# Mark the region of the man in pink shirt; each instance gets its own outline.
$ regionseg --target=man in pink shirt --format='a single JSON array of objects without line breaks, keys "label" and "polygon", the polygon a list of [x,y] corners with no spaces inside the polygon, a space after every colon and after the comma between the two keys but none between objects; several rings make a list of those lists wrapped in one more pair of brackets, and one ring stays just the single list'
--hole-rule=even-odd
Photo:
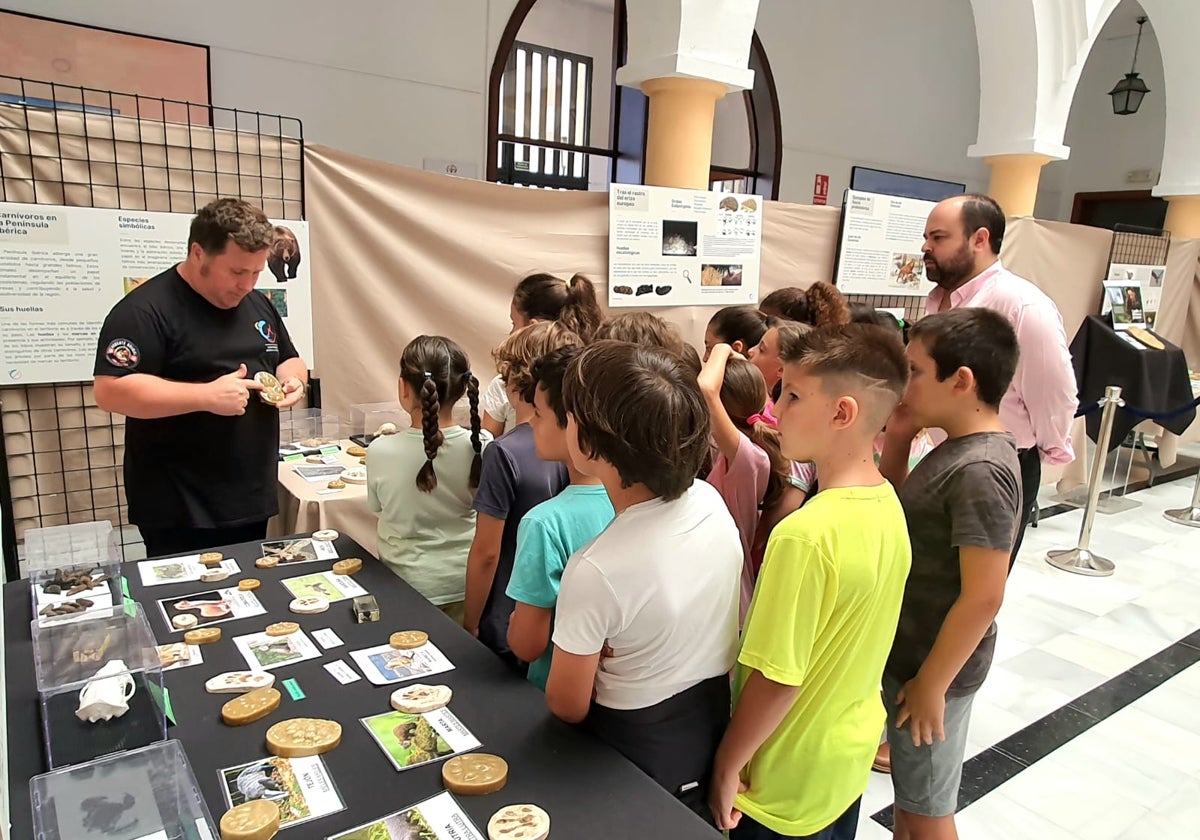
[{"label": "man in pink shirt", "polygon": [[1023,496],[1019,529],[1009,565],[1015,560],[1036,503],[1041,480],[1041,465],[1069,464],[1074,458],[1069,431],[1077,406],[1077,386],[1061,316],[1053,300],[1030,282],[1005,269],[999,258],[1006,220],[1001,207],[989,196],[969,194],[944,200],[933,209],[926,223],[923,248],[926,276],[938,285],[928,296],[927,313],[935,313],[954,308],[971,307],[989,308],[1004,314],[1014,326],[1021,351],[1016,373],[1000,407],[1001,422],[1016,437],[1021,472]]}]

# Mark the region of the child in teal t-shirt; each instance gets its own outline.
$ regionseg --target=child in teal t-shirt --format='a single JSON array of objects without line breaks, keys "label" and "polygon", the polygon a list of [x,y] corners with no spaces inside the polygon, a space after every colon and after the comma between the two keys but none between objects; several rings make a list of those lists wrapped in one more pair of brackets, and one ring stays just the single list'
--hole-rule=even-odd
[{"label": "child in teal t-shirt", "polygon": [[605,529],[616,514],[605,489],[599,481],[576,471],[567,452],[566,435],[567,420],[561,397],[562,376],[581,348],[569,347],[554,351],[535,362],[531,369],[532,383],[525,399],[534,405],[535,413],[530,422],[538,457],[546,461],[561,461],[568,469],[570,484],[561,493],[531,509],[520,521],[513,571],[505,593],[516,602],[508,630],[508,644],[518,657],[529,663],[528,680],[544,691],[550,668],[554,608],[557,601],[562,573],[571,555],[589,543]]}]

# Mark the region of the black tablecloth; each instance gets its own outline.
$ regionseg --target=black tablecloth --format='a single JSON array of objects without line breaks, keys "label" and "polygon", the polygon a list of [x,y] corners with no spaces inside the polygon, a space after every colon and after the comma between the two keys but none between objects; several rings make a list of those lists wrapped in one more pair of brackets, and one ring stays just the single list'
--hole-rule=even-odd
[{"label": "black tablecloth", "polygon": [[[317,562],[272,569],[255,569],[252,563],[261,553],[257,542],[219,549],[237,559],[244,573],[216,586],[227,586],[246,576],[263,581],[256,593],[269,614],[222,623],[222,641],[202,647],[203,664],[164,673],[178,723],[168,728],[168,737],[182,742],[214,820],[226,810],[217,770],[267,756],[264,732],[275,722],[297,716],[337,719],[343,726],[343,743],[323,757],[347,807],[339,813],[288,828],[280,835],[292,840],[327,837],[442,792],[441,762],[396,772],[357,719],[390,710],[389,695],[397,686],[372,686],[365,678],[341,687],[321,665],[341,658],[357,672],[349,651],[386,643],[390,632],[421,628],[457,668],[419,681],[450,685],[454,693],[450,709],[482,743],[482,750],[503,756],[511,766],[507,788],[485,797],[457,797],[485,837],[488,817],[505,804],[531,802],[550,813],[553,836],[573,840],[625,838],[718,838],[717,834],[616,752],[548,714],[543,694],[513,674],[491,653],[348,538],[337,540],[339,557],[364,557],[366,565],[354,578],[380,602],[381,621],[355,625],[348,600],[334,603],[326,613],[299,617],[286,610],[291,596],[278,580],[328,568],[329,564]],[[310,637],[313,629],[332,628],[345,644],[327,651],[319,658],[272,670],[284,698],[280,709],[252,725],[234,728],[220,722],[220,708],[232,695],[207,694],[202,684],[214,674],[247,667],[230,638],[262,630],[269,622],[295,619]],[[45,770],[33,669],[28,582],[20,581],[4,585],[11,815],[14,840],[32,837],[28,780]],[[125,566],[132,597],[143,605],[159,644],[182,639],[169,631],[155,601],[214,588],[214,584],[188,583],[142,588],[135,564]],[[295,678],[307,697],[294,702],[278,683]]]},{"label": "black tablecloth", "polygon": [[[1148,412],[1170,412],[1190,403],[1194,399],[1189,378],[1187,361],[1182,349],[1154,333],[1165,346],[1164,350],[1134,348],[1113,329],[1105,318],[1090,315],[1081,326],[1070,346],[1078,389],[1078,396],[1081,407],[1093,404],[1104,395],[1106,386],[1120,386],[1126,405]],[[1143,418],[1119,409],[1115,417],[1110,450],[1118,447]],[[1176,416],[1155,421],[1171,432],[1182,434],[1195,418],[1195,409]],[[1094,442],[1099,434],[1101,411],[1095,411],[1087,416],[1087,433]]]}]

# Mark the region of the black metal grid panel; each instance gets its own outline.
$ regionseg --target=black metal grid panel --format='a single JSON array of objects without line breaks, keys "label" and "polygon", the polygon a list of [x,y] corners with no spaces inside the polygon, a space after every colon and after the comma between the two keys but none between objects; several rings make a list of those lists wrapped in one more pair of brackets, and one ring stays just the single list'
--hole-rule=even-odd
[{"label": "black metal grid panel", "polygon": [[866,303],[878,309],[883,308],[903,308],[905,313],[905,321],[910,324],[920,319],[926,312],[927,296],[875,295],[849,294],[845,298],[852,303]]},{"label": "black metal grid panel", "polygon": [[[0,76],[0,201],[187,213],[218,197],[238,197],[258,205],[272,218],[304,219],[303,136],[301,120],[283,116]],[[106,519],[119,531],[122,555],[131,543],[121,473],[124,438],[124,421],[96,407],[90,382],[0,387],[0,480],[0,510],[5,526],[4,560],[7,580],[17,577],[17,545],[27,529]]]},{"label": "black metal grid panel", "polygon": [[1110,250],[1109,265],[1118,264],[1153,266],[1166,265],[1171,235],[1169,231],[1150,231],[1119,225],[1115,229]]}]

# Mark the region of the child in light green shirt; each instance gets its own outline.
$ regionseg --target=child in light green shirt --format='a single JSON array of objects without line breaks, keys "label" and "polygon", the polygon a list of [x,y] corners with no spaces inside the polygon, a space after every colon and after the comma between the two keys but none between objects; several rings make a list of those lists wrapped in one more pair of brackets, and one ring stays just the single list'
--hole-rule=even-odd
[{"label": "child in light green shirt", "polygon": [[[367,449],[368,505],[378,516],[379,559],[434,604],[461,623],[467,554],[474,536],[475,514],[471,506],[479,475],[482,449],[492,437],[480,428],[478,386],[464,351],[454,342],[441,336],[419,336],[406,347],[401,358],[399,388],[400,403],[411,415],[412,427],[398,434],[376,438]],[[453,407],[466,391],[470,404],[471,430],[458,426],[452,417]]]}]

